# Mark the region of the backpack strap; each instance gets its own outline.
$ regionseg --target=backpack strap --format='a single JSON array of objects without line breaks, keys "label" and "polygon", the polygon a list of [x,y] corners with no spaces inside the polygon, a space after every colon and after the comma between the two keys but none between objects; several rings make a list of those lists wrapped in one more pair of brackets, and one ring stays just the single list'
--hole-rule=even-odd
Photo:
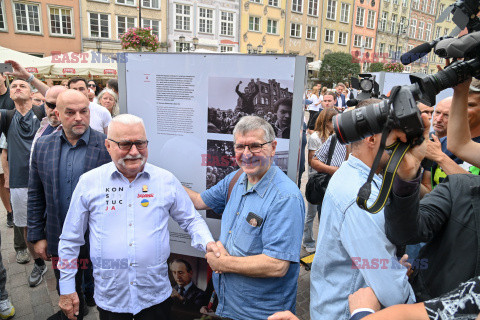
[{"label": "backpack strap", "polygon": [[229,184],[227,196],[227,203],[228,203],[230,196],[234,186],[237,182],[240,176],[243,172],[243,169],[240,168],[237,172],[232,179]]},{"label": "backpack strap", "polygon": [[34,113],[39,120],[40,122],[46,115],[44,105],[40,105],[42,106],[32,106],[32,109]]}]

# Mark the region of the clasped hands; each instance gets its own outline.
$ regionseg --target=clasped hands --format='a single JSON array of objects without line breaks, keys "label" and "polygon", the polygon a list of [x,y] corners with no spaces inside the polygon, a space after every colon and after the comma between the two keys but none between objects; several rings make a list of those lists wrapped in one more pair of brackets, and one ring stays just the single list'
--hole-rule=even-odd
[{"label": "clasped hands", "polygon": [[225,257],[230,256],[228,252],[220,241],[214,242],[212,241],[207,244],[207,252],[205,256],[210,267],[216,273],[221,273],[225,271],[224,269]]}]

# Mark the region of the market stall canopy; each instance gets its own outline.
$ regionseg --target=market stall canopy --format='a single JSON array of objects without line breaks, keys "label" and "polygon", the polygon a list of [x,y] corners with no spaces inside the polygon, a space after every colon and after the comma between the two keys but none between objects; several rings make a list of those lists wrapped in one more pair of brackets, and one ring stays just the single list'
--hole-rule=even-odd
[{"label": "market stall canopy", "polygon": [[115,59],[119,58],[117,54],[107,53],[103,53],[92,51],[80,53],[76,52],[60,53],[47,57],[43,58],[44,61],[50,61],[53,65],[51,71],[51,75],[86,76],[90,75],[97,76],[117,76],[117,64]]},{"label": "market stall canopy", "polygon": [[4,62],[6,60],[13,60],[17,62],[22,66],[29,72],[35,74],[49,74],[53,63],[46,61],[42,58],[40,58],[24,53],[0,46],[0,62]]},{"label": "market stall canopy", "polygon": [[321,60],[317,60],[312,62],[311,62],[307,64],[308,68],[308,70],[320,70],[320,69],[322,62]]}]

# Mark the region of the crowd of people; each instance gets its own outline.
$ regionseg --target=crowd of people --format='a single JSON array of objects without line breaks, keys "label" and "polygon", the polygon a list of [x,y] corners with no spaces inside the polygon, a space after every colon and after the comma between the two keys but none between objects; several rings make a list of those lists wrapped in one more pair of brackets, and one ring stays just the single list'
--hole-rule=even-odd
[{"label": "crowd of people", "polygon": [[[355,97],[355,92],[340,82],[332,91],[317,85],[305,96],[309,113],[307,155],[309,179],[318,171],[332,176],[321,205],[307,204],[297,184],[287,177],[274,162],[278,138],[289,137],[292,100],[288,98],[275,101],[275,115],[221,112],[209,107],[209,132],[233,134],[232,142],[209,140],[207,144],[206,175],[207,189],[200,194],[183,186],[173,174],[148,162],[148,139],[143,119],[129,114],[118,114],[118,87],[114,81],[100,93],[95,81],[74,77],[64,85],[48,87],[14,61],[6,61],[12,64],[14,72],[0,75],[0,123],[3,173],[0,177],[0,197],[8,213],[7,225],[14,228],[14,245],[18,264],[35,260],[28,282],[33,287],[41,283],[50,260],[56,278],[60,311],[47,319],[83,319],[91,307],[96,305],[101,319],[172,319],[171,310],[176,305],[225,319],[294,320],[302,244],[308,253],[315,252],[310,277],[310,319],[475,319],[480,312],[479,222],[480,202],[480,80],[467,81],[455,87],[453,96],[439,102],[435,108],[418,104],[424,128],[424,141],[408,150],[399,165],[388,203],[377,214],[370,214],[356,205],[358,191],[366,181],[372,167],[379,166],[373,177],[371,200],[377,196],[382,185],[381,172],[388,163],[389,153],[385,152],[375,161],[383,139],[379,133],[343,146],[335,136],[332,121],[339,113],[349,112],[346,101]],[[192,265],[184,259],[169,260],[170,252],[168,221],[170,217],[191,237],[191,247],[202,252],[212,272],[209,290],[199,289],[194,282]],[[16,314],[5,287],[7,274],[0,257],[0,319],[10,319]],[[199,210],[209,210],[221,217],[219,238],[216,242]],[[392,130],[385,145],[407,140],[404,131]],[[379,99],[365,99],[354,108],[377,103]],[[319,219],[319,235],[312,234],[315,217]],[[8,86],[6,76],[14,77]]]}]

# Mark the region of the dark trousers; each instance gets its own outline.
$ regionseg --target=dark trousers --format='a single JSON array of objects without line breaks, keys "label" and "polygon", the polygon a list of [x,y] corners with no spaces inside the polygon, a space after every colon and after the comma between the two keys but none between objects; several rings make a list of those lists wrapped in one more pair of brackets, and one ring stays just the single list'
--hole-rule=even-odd
[{"label": "dark trousers", "polygon": [[14,248],[16,252],[20,251],[21,250],[25,250],[27,249],[27,245],[25,241],[24,235],[24,231],[25,227],[20,227],[14,226]]},{"label": "dark trousers", "polygon": [[[8,298],[8,294],[6,290],[6,286],[7,276],[5,266],[4,268],[1,252],[0,250],[0,300],[4,300]],[[0,249],[1,247],[1,236],[0,238]]]},{"label": "dark trousers", "polygon": [[135,315],[128,313],[117,313],[109,311],[104,310],[98,307],[99,315],[100,320],[133,320],[131,319],[140,320],[170,320],[170,312],[172,303],[172,299],[168,298],[163,302],[143,310]]},{"label": "dark trousers", "polygon": [[[79,315],[77,316],[77,320],[83,320],[85,307],[85,300],[82,288],[84,269],[82,269],[80,265],[75,276],[75,290],[78,296],[80,301],[79,310]],[[54,271],[54,274],[56,278],[56,288],[59,295],[60,295],[59,284],[60,275],[60,271],[57,266],[58,256],[52,256],[52,267]],[[80,248],[80,253],[78,259],[86,259],[88,250],[85,245]],[[68,320],[65,314],[61,312],[62,319]]]}]

